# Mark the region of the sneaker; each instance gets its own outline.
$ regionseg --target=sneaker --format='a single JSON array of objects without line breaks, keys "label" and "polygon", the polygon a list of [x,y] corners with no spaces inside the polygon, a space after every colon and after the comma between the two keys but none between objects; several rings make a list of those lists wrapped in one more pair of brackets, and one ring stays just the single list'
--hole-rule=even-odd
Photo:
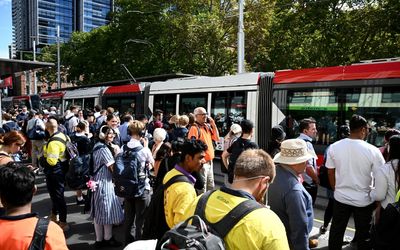
[{"label": "sneaker", "polygon": [[316,248],[318,245],[318,239],[309,239],[309,248]]},{"label": "sneaker", "polygon": [[111,239],[107,240],[103,240],[103,242],[104,246],[109,247],[121,247],[122,245],[122,243],[118,241],[113,237]]},{"label": "sneaker", "polygon": [[85,200],[83,196],[82,199],[83,200],[79,200],[76,196],[76,204],[79,205],[84,205],[85,204]]},{"label": "sneaker", "polygon": [[319,234],[323,235],[324,234],[327,232],[327,228],[326,227],[322,225],[319,229]]},{"label": "sneaker", "polygon": [[96,241],[93,246],[94,246],[95,249],[103,248],[105,245],[104,246],[104,241]]},{"label": "sneaker", "polygon": [[68,223],[64,222],[59,222],[59,225],[63,231],[64,232],[66,232],[70,230],[70,225],[69,227]]}]

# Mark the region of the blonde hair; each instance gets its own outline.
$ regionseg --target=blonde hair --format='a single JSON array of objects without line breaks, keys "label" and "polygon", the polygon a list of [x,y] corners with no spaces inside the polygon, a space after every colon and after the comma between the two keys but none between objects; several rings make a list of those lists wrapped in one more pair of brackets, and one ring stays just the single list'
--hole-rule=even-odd
[{"label": "blonde hair", "polygon": [[178,122],[178,126],[181,127],[186,127],[189,123],[189,117],[187,115],[183,115],[179,117]]},{"label": "blonde hair", "polygon": [[174,115],[170,117],[172,118],[169,119],[169,123],[172,124],[177,124],[180,118],[180,116],[178,115]]},{"label": "blonde hair", "polygon": [[128,129],[128,134],[131,136],[136,135],[140,135],[141,133],[145,128],[145,126],[143,122],[136,120],[132,120],[134,121],[129,122]]}]

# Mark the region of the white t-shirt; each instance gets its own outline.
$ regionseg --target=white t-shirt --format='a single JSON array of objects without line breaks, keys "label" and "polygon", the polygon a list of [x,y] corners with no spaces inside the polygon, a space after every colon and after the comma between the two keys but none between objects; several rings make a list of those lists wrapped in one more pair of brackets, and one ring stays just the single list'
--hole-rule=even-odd
[{"label": "white t-shirt", "polygon": [[327,156],[326,167],[330,169],[335,169],[335,176],[336,182],[334,194],[334,198],[341,203],[358,207],[364,207],[375,201],[371,199],[370,194],[373,177],[373,173],[377,171],[384,163],[384,159],[378,148],[362,140],[345,138],[331,145],[328,150]]},{"label": "white t-shirt", "polygon": [[381,205],[384,209],[390,203],[395,202],[395,198],[397,193],[398,188],[395,179],[395,171],[397,168],[399,160],[395,159],[386,163],[382,166],[374,173],[376,179],[375,184],[375,188],[371,192],[371,198],[377,201],[381,201]]},{"label": "white t-shirt", "polygon": [[65,119],[68,119],[68,129],[70,132],[71,133],[75,132],[75,128],[78,124],[79,123],[79,119],[74,115],[71,115],[74,117],[70,118],[70,120],[69,117]]}]

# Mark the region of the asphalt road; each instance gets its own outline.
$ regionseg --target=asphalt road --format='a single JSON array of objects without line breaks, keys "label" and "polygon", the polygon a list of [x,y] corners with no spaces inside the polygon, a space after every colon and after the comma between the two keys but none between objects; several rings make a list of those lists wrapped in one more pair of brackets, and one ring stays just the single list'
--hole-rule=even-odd
[{"label": "asphalt road", "polygon": [[[95,240],[94,227],[88,213],[83,214],[83,206],[76,205],[75,196],[75,192],[68,190],[65,193],[68,209],[68,216],[67,220],[71,228],[66,234],[65,234],[68,246],[71,250],[94,249],[93,244]],[[327,200],[324,188],[319,188],[318,197],[314,209],[315,217],[313,230],[311,236],[319,239],[319,245],[316,249],[328,249],[327,244],[328,243],[329,231],[323,235],[319,235],[319,227],[322,225],[324,212],[328,200]],[[49,195],[48,195],[43,175],[38,175],[37,178],[38,193],[33,197],[32,211],[37,213],[41,216],[49,216],[51,209],[51,204]],[[214,167],[216,185],[219,186],[223,184],[223,176],[220,172],[219,160],[216,160]],[[348,225],[345,238],[350,240],[354,235],[354,222],[351,220]],[[123,239],[123,232],[122,226],[116,226],[113,230],[114,235],[117,240],[122,241]],[[344,245],[343,249],[351,249],[350,245]],[[120,248],[109,248],[112,249],[123,249],[122,247]]]}]

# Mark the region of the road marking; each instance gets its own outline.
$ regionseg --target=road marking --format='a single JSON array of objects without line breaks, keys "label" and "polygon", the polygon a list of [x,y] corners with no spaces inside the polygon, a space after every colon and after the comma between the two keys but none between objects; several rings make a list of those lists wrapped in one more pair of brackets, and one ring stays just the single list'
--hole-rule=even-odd
[{"label": "road marking", "polygon": [[[354,228],[346,227],[346,231],[347,230],[355,232],[355,229]],[[315,219],[313,220],[322,224],[325,223],[321,220],[313,218]]]}]

